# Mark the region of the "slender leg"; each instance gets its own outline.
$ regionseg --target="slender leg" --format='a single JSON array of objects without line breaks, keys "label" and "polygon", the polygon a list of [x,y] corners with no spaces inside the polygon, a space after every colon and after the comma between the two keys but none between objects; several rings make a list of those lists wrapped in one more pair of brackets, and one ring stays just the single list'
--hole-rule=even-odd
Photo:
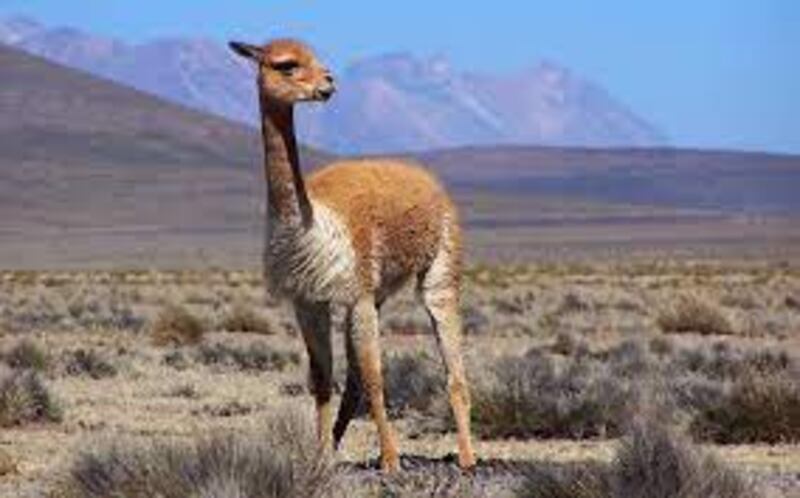
[{"label": "slender leg", "polygon": [[377,311],[372,297],[363,297],[357,301],[352,310],[350,332],[363,387],[366,392],[371,416],[377,427],[380,440],[382,469],[387,472],[392,472],[399,469],[399,457],[395,433],[388,419],[384,403],[383,381],[379,340]]},{"label": "slender leg", "polygon": [[350,422],[358,410],[363,400],[363,391],[358,364],[358,359],[348,327],[345,332],[346,351],[347,359],[347,374],[345,390],[340,405],[333,431],[334,443],[334,448],[338,449],[340,443],[345,433]]},{"label": "slender leg", "polygon": [[420,291],[423,302],[430,316],[447,372],[447,383],[449,398],[457,428],[457,436],[460,467],[465,469],[473,467],[476,462],[471,440],[470,423],[470,396],[462,359],[461,348],[462,327],[459,306],[459,294],[457,281],[444,275],[439,271],[430,271],[422,279]]},{"label": "slender leg", "polygon": [[295,302],[295,310],[300,328],[302,332],[309,358],[311,390],[315,398],[317,415],[317,428],[320,444],[324,451],[332,451],[332,414],[331,410],[332,384],[332,352],[330,326],[330,311],[328,303],[317,303]]}]

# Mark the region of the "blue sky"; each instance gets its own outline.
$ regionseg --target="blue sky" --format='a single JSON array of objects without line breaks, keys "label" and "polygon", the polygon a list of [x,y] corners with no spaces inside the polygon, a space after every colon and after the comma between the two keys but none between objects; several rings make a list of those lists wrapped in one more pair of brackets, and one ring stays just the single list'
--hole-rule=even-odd
[{"label": "blue sky", "polygon": [[675,145],[800,152],[800,2],[791,0],[673,0],[665,3],[629,0],[501,1],[406,0],[402,1],[244,0],[209,1],[169,0],[1,0],[0,15],[24,14],[49,24],[67,25],[136,42],[155,37],[190,36],[260,40],[281,34],[305,38],[318,48],[333,67],[339,69],[355,58],[391,51],[409,51],[418,55],[446,55],[461,69],[496,72],[520,70],[542,58],[552,59],[605,86],[616,97],[667,132]]}]

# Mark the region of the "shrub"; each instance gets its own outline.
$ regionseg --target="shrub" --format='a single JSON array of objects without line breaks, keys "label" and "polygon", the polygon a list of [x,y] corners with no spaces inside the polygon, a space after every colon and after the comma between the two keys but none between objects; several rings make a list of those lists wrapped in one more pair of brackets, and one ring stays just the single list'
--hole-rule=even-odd
[{"label": "shrub", "polygon": [[67,310],[74,323],[84,328],[93,329],[111,329],[140,331],[145,324],[145,319],[134,312],[131,307],[121,301],[114,293],[107,299],[99,300],[87,298],[86,296],[78,296],[67,304]]},{"label": "shrub", "polygon": [[236,332],[247,332],[268,335],[276,334],[276,327],[272,321],[267,317],[258,313],[251,307],[241,304],[235,304],[223,318],[220,324],[220,328],[227,331]]},{"label": "shrub", "polygon": [[175,350],[165,354],[162,359],[162,363],[171,367],[179,371],[186,370],[190,365],[189,361],[182,351],[178,350]]},{"label": "shrub", "polygon": [[576,352],[579,347],[585,347],[587,346],[577,339],[572,334],[565,332],[561,332],[557,334],[554,344],[550,348],[553,353],[566,356],[569,356]]},{"label": "shrub", "polygon": [[181,344],[192,344],[200,342],[206,329],[206,327],[202,320],[193,314],[186,307],[175,305],[167,305],[159,313],[151,328],[151,334],[154,341],[157,345]]},{"label": "shrub", "polygon": [[466,305],[461,308],[463,333],[467,335],[481,335],[489,332],[491,324],[489,318],[478,307]]},{"label": "shrub", "polygon": [[664,333],[681,333],[692,332],[707,335],[728,335],[734,333],[734,328],[731,320],[725,311],[718,305],[693,294],[688,294],[680,296],[667,307],[661,310],[657,318],[657,324]]},{"label": "shrub", "polygon": [[3,370],[0,374],[0,426],[5,427],[20,425],[32,422],[59,422],[62,418],[62,413],[60,407],[53,398],[49,391],[36,372],[29,370]]},{"label": "shrub", "polygon": [[0,477],[6,476],[10,474],[14,474],[18,472],[17,464],[14,458],[4,450],[0,447]]},{"label": "shrub", "polygon": [[204,405],[201,409],[192,411],[192,413],[196,415],[201,413],[215,417],[221,417],[225,418],[250,414],[253,410],[252,406],[233,400],[217,405]]},{"label": "shrub", "polygon": [[246,348],[227,345],[223,343],[205,344],[200,345],[196,354],[196,360],[205,365],[213,365],[232,366],[245,371],[271,371],[275,370],[282,371],[292,365],[299,365],[300,357],[299,353],[288,351],[278,351],[261,342],[254,342]]},{"label": "shrub", "polygon": [[580,464],[569,467],[544,468],[528,472],[517,492],[517,496],[529,498],[749,498],[757,496],[755,490],[742,477],[725,467],[712,456],[703,454],[689,442],[660,425],[649,422],[642,424],[636,424],[621,442],[614,459],[610,464]]},{"label": "shrub", "polygon": [[196,399],[200,397],[200,395],[196,388],[193,384],[182,384],[172,387],[166,394],[166,396],[171,397],[183,398],[188,399]]},{"label": "shrub", "polygon": [[394,417],[399,417],[411,410],[424,414],[431,414],[435,399],[445,398],[445,380],[443,372],[437,369],[437,363],[425,354],[417,354],[407,353],[402,355],[389,356],[384,362],[384,374],[385,390],[387,394],[387,404],[390,415]]},{"label": "shrub", "polygon": [[562,355],[573,347],[567,335],[552,346],[533,348],[521,357],[504,357],[489,365],[487,371],[473,387],[473,419],[476,433],[483,438],[614,437],[623,432],[633,415],[644,413],[654,420],[687,423],[696,438],[722,443],[779,442],[800,441],[800,385],[797,359],[788,352],[767,347],[738,348],[722,340],[710,346],[682,348],[653,341],[649,343],[629,340],[607,350],[593,352],[576,346],[570,355]]},{"label": "shrub", "polygon": [[718,342],[710,348],[700,347],[678,351],[672,361],[677,372],[685,371],[699,373],[708,378],[718,380],[736,380],[743,376],[752,374],[765,375],[781,374],[790,375],[794,364],[792,357],[787,352],[765,348],[753,350],[743,350],[735,348],[724,342]]},{"label": "shrub", "polygon": [[60,484],[59,495],[65,498],[103,498],[111,496],[122,498],[157,496],[165,498],[200,497],[241,497],[256,498],[307,497],[311,498],[325,496],[335,485],[335,475],[329,463],[318,449],[312,430],[294,417],[283,417],[270,421],[266,435],[257,438],[231,435],[199,439],[188,442],[133,442],[102,445],[80,455],[72,466],[69,476]]},{"label": "shrub", "polygon": [[562,314],[579,313],[591,310],[592,306],[591,302],[583,296],[575,292],[569,292],[564,295],[562,301],[558,307],[557,314]]},{"label": "shrub", "polygon": [[573,465],[557,465],[541,467],[534,467],[526,472],[522,482],[516,490],[516,496],[523,498],[612,498],[610,474],[606,466],[598,464],[593,465],[580,463]]},{"label": "shrub", "polygon": [[523,357],[504,357],[495,362],[490,371],[490,380],[473,390],[473,408],[472,415],[476,432],[483,438],[534,437],[546,438],[555,437],[581,438],[618,435],[638,402],[638,393],[629,382],[609,374],[607,367],[588,361],[576,361],[558,366],[539,351],[533,350]]},{"label": "shrub", "polygon": [[79,349],[66,354],[65,363],[65,371],[67,375],[76,376],[87,376],[96,380],[114,376],[118,373],[116,367],[104,359],[98,352],[93,349],[85,350]]},{"label": "shrub", "polygon": [[763,442],[772,444],[800,442],[800,382],[797,377],[751,374],[737,381],[727,393],[714,403],[707,403],[692,420],[691,429],[695,437],[724,444],[737,444]]},{"label": "shrub", "polygon": [[19,369],[30,369],[40,371],[47,370],[48,360],[47,356],[37,344],[27,339],[22,339],[13,347],[2,355],[2,357],[6,364],[12,368]]}]

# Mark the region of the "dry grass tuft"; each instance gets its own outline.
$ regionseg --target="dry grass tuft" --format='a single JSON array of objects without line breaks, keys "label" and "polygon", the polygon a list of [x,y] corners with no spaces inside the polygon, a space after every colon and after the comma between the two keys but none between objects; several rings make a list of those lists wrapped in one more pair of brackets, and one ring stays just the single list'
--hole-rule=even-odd
[{"label": "dry grass tuft", "polygon": [[61,485],[55,495],[61,498],[103,498],[113,496],[119,498],[154,496],[165,498],[208,497],[286,498],[327,496],[335,484],[335,474],[330,464],[320,452],[307,422],[296,415],[274,418],[269,424],[266,434],[260,438],[230,435],[199,439],[188,442],[151,441],[147,443],[135,442],[119,442],[99,446],[80,455],[72,466],[69,476]]},{"label": "dry grass tuft", "polygon": [[201,341],[206,330],[205,322],[189,311],[186,307],[172,304],[164,307],[160,312],[151,327],[151,335],[156,345],[173,345],[194,344]]},{"label": "dry grass tuft", "polygon": [[298,352],[286,351],[279,351],[262,342],[253,342],[247,348],[221,343],[201,344],[197,351],[196,358],[199,363],[206,365],[214,365],[232,367],[245,371],[282,371],[291,366],[299,365],[301,360]]},{"label": "dry grass tuft", "polygon": [[694,294],[685,294],[680,296],[659,313],[657,320],[657,324],[662,331],[668,333],[698,333],[704,335],[729,335],[734,333],[734,327],[731,319],[722,307],[715,303]]},{"label": "dry grass tuft", "polygon": [[232,307],[222,319],[219,326],[221,329],[231,332],[244,332],[261,334],[266,335],[273,335],[278,331],[277,327],[269,317],[258,312],[250,306],[239,303]]},{"label": "dry grass tuft", "polygon": [[608,465],[594,465],[582,464],[571,467],[539,470],[528,474],[516,496],[529,498],[749,498],[759,496],[754,488],[739,475],[726,467],[710,455],[706,455],[684,438],[656,423],[636,424],[622,441],[613,462]]},{"label": "dry grass tuft", "polygon": [[65,354],[64,363],[64,370],[67,375],[76,376],[87,376],[96,380],[115,376],[117,373],[117,368],[109,362],[99,353],[93,349],[79,349]]},{"label": "dry grass tuft", "polygon": [[[504,357],[495,362],[490,371],[490,380],[474,387],[472,416],[476,432],[483,438],[550,438],[559,437],[580,438],[617,435],[623,430],[625,422],[638,404],[637,392],[620,376],[612,375],[603,365],[580,360],[558,365],[549,357],[536,349],[521,357]],[[619,361],[626,369],[630,359],[624,358]]]},{"label": "dry grass tuft", "polygon": [[43,371],[47,369],[48,365],[48,358],[45,352],[34,342],[28,339],[22,339],[11,348],[0,356],[9,367],[16,369],[30,369],[38,371]]},{"label": "dry grass tuft", "polygon": [[695,437],[723,444],[767,443],[771,444],[800,442],[800,381],[795,377],[784,375],[762,375],[754,373],[742,376],[717,402],[704,407],[692,422],[691,429]]},{"label": "dry grass tuft", "polygon": [[16,462],[13,457],[0,447],[0,477],[5,476],[11,474],[15,474],[18,472],[18,468]]},{"label": "dry grass tuft", "polygon": [[5,427],[22,425],[27,423],[44,422],[60,422],[63,414],[60,407],[53,398],[50,392],[37,373],[31,370],[13,370],[5,369],[0,372],[0,426]]},{"label": "dry grass tuft", "polygon": [[431,414],[434,408],[436,399],[445,398],[445,377],[437,362],[424,353],[406,353],[387,357],[384,362],[384,378],[388,409],[391,416],[399,417],[412,410],[422,414]]}]

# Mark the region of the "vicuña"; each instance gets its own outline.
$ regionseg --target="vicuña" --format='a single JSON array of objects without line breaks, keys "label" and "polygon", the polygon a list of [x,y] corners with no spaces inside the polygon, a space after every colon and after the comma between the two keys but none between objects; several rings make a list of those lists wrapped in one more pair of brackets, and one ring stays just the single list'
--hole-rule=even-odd
[{"label": "vicu\u00f1a", "polygon": [[[461,235],[455,206],[439,183],[426,170],[391,160],[363,160],[336,162],[304,178],[300,170],[292,109],[297,102],[329,100],[335,89],[332,76],[303,42],[282,39],[260,46],[231,41],[232,50],[257,64],[268,202],[265,260],[267,278],[274,290],[292,300],[309,356],[311,387],[316,401],[318,437],[326,452],[338,446],[365,392],[370,413],[379,433],[382,469],[392,472],[400,467],[396,436],[385,410],[377,312],[388,297],[410,279],[416,279],[418,293],[430,316],[446,368],[449,397],[457,428],[459,463],[465,469],[475,464],[469,426],[470,398],[461,355],[461,321],[459,311],[461,267]],[[347,379],[335,426],[332,422],[332,334],[337,326],[344,327],[348,365]]]}]

